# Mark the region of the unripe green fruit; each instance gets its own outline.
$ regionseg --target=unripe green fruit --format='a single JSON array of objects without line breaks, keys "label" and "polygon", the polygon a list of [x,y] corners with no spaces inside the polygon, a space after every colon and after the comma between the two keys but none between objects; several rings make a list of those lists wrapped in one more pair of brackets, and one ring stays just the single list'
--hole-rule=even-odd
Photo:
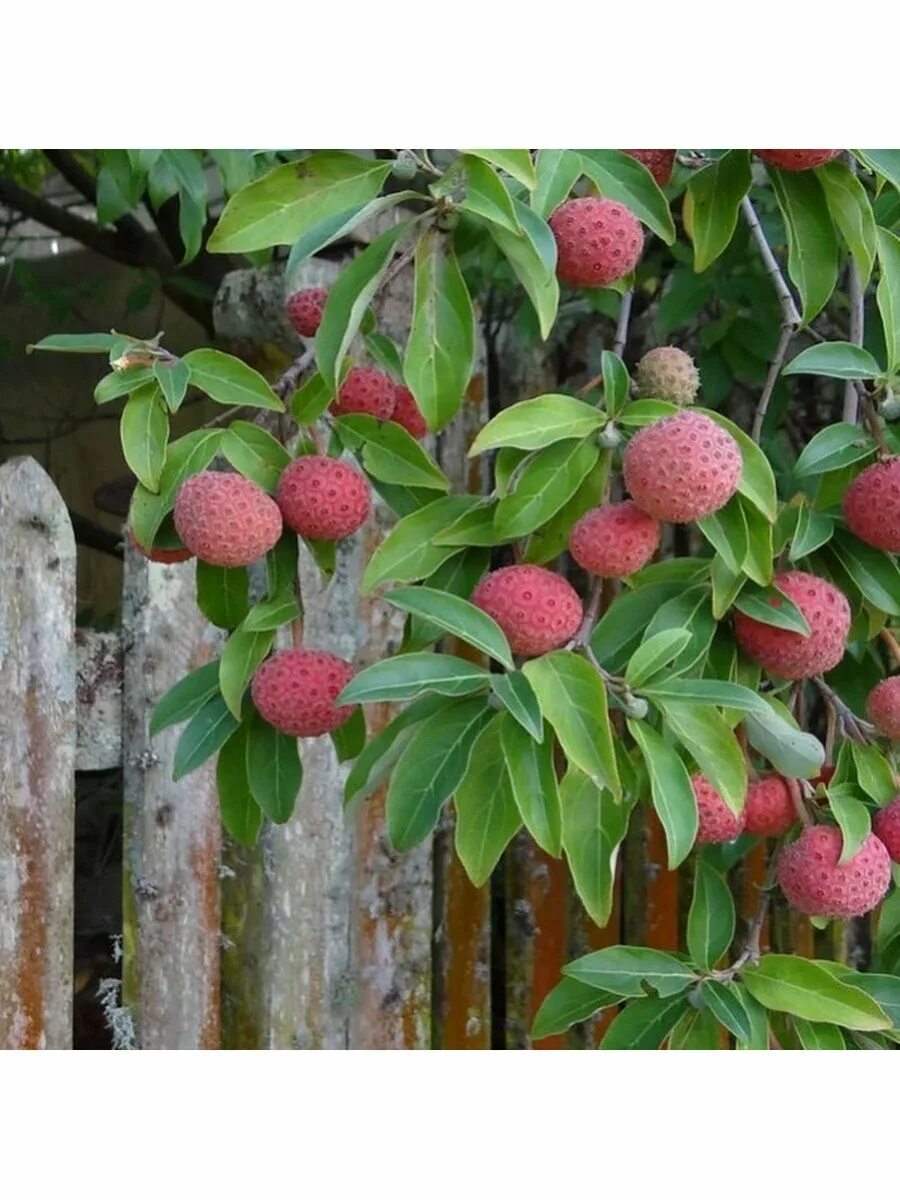
[{"label": "unripe green fruit", "polygon": [[391,170],[393,176],[399,180],[405,182],[411,181],[417,175],[417,166],[415,160],[409,153],[404,151],[400,153],[394,161]]},{"label": "unripe green fruit", "polygon": [[450,232],[455,229],[458,223],[458,215],[455,211],[447,210],[438,215],[436,223],[438,229],[443,232]]},{"label": "unripe green fruit", "polygon": [[598,438],[598,442],[600,446],[606,449],[614,449],[620,445],[623,439],[620,431],[613,423],[609,423],[601,432]]},{"label": "unripe green fruit", "polygon": [[700,383],[699,374],[691,356],[676,347],[659,347],[647,352],[637,365],[636,378],[638,393],[641,398],[656,398],[680,405],[692,404],[697,395]]}]

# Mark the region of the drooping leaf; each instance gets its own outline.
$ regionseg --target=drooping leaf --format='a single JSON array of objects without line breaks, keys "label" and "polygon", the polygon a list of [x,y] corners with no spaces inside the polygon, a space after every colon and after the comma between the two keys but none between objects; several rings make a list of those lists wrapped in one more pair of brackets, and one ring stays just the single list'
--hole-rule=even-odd
[{"label": "drooping leaf", "polygon": [[463,152],[477,157],[497,167],[517,180],[530,190],[536,186],[535,168],[529,151],[525,149],[470,149]]},{"label": "drooping leaf", "polygon": [[249,721],[246,747],[248,778],[253,796],[265,815],[274,823],[285,823],[292,815],[302,781],[302,766],[299,756],[297,739],[281,732],[267,722],[255,711]]},{"label": "drooping leaf", "polygon": [[132,495],[128,523],[140,545],[152,546],[163,520],[172,507],[179,488],[188,477],[204,469],[213,458],[219,447],[223,431],[219,429],[195,430],[169,444],[164,465],[160,474],[158,494],[154,494],[138,483]]},{"label": "drooping leaf", "polygon": [[667,200],[648,169],[635,158],[619,150],[580,150],[583,172],[595,183],[602,196],[624,204],[663,241],[670,245],[675,239],[675,229]]},{"label": "drooping leaf", "polygon": [[362,446],[362,462],[367,473],[378,481],[431,490],[448,491],[450,485],[444,474],[424,448],[401,426],[394,421],[380,422],[373,417],[361,413],[340,417],[335,426],[344,441],[359,441]]},{"label": "drooping leaf", "polygon": [[561,828],[560,799],[553,759],[553,738],[546,738],[540,744],[508,713],[503,713],[499,720],[501,744],[507,766],[513,798],[523,822],[537,844],[553,857],[558,857],[561,851]]},{"label": "drooping leaf", "polygon": [[358,706],[343,723],[334,729],[329,734],[338,762],[342,763],[356,759],[360,755],[366,744],[367,732],[365,717],[362,709]]},{"label": "drooping leaf", "polygon": [[692,202],[692,239],[694,247],[694,269],[699,272],[705,271],[721,254],[729,244],[736,228],[741,202],[749,190],[751,181],[749,153],[745,150],[731,150],[715,162],[692,175],[687,188]]},{"label": "drooping leaf", "polygon": [[195,669],[177,682],[163,695],[154,708],[149,725],[149,734],[153,736],[168,727],[186,720],[219,691],[219,661],[213,661]]},{"label": "drooping leaf", "polygon": [[677,995],[664,998],[645,998],[631,1001],[615,1018],[606,1032],[600,1046],[600,1050],[656,1050],[688,1009],[688,1002],[685,997]]},{"label": "drooping leaf", "polygon": [[494,515],[494,528],[498,541],[512,541],[532,532],[545,523],[571,498],[599,458],[599,447],[589,439],[558,442],[539,451],[523,469],[514,490],[501,499]]},{"label": "drooping leaf", "polygon": [[445,707],[446,699],[436,695],[425,695],[405,708],[383,729],[371,737],[351,768],[344,788],[344,805],[349,806],[359,799],[370,794],[385,780],[420,723]]},{"label": "drooping leaf", "polygon": [[777,628],[792,631],[805,637],[809,635],[810,628],[801,611],[787,595],[775,587],[763,588],[747,585],[735,602],[735,607],[742,613],[758,622]]},{"label": "drooping leaf", "polygon": [[456,813],[455,836],[456,852],[474,886],[480,887],[487,882],[506,847],[521,825],[521,818],[514,800],[500,738],[500,715],[496,714],[484,728],[475,743],[467,771],[456,790],[454,801]]},{"label": "drooping leaf", "polygon": [[843,238],[853,255],[863,290],[869,281],[876,252],[875,220],[868,194],[860,181],[842,161],[832,161],[818,168],[816,173],[824,192],[829,211]]},{"label": "drooping leaf", "polygon": [[814,171],[790,172],[768,167],[773,188],[786,225],[789,251],[788,272],[800,294],[803,320],[806,324],[820,312],[832,295],[837,281],[838,265],[838,247],[835,227],[827,205],[821,182]]},{"label": "drooping leaf", "polygon": [[224,646],[219,665],[219,689],[229,709],[236,718],[240,719],[243,696],[255,671],[269,652],[273,639],[273,631],[248,631],[241,627],[233,632]]},{"label": "drooping leaf", "polygon": [[618,854],[628,828],[630,805],[616,802],[607,790],[597,786],[590,778],[575,767],[570,767],[562,781],[559,795],[562,817],[562,844],[576,890],[586,910],[594,922],[601,927],[607,925],[612,911]]},{"label": "drooping leaf", "polygon": [[249,584],[246,568],[230,568],[214,566],[198,560],[196,568],[197,604],[203,614],[216,626],[226,629],[234,629],[243,621],[249,610]]},{"label": "drooping leaf", "polygon": [[238,726],[238,721],[228,709],[224,700],[217,692],[208,699],[191,717],[179,738],[173,760],[173,779],[177,781],[198,768],[218,751]]},{"label": "drooping leaf", "polygon": [[690,704],[668,701],[660,704],[664,722],[692,757],[702,772],[732,811],[738,814],[743,810],[747,786],[747,772],[745,759],[729,726],[715,710],[694,707]]},{"label": "drooping leaf", "polygon": [[863,802],[854,793],[854,789],[849,785],[836,784],[828,787],[828,795],[829,807],[837,822],[842,834],[842,850],[838,862],[839,866],[845,866],[858,851],[871,831],[871,822],[868,810]]},{"label": "drooping leaf", "polygon": [[160,478],[166,457],[166,449],[169,432],[169,421],[158,384],[154,381],[141,386],[129,397],[122,414],[120,430],[123,453],[126,461],[143,486],[152,492],[159,492]]},{"label": "drooping leaf", "polygon": [[225,430],[220,449],[224,457],[243,475],[267,491],[274,492],[282,472],[291,461],[291,456],[284,446],[265,430],[250,422],[237,420]]},{"label": "drooping leaf", "polygon": [[618,1003],[618,997],[611,993],[594,988],[575,979],[564,977],[545,998],[535,1017],[531,1032],[531,1040],[536,1041],[566,1032],[573,1024],[586,1020],[602,1009]]},{"label": "drooping leaf", "polygon": [[507,261],[529,298],[537,315],[541,337],[546,340],[554,324],[559,302],[559,286],[555,272],[556,262],[556,244],[548,225],[532,210],[515,199],[514,208],[523,233],[514,236],[505,226],[485,221],[493,240]]},{"label": "drooping leaf", "polygon": [[887,356],[887,369],[893,373],[900,369],[900,238],[888,230],[879,228],[877,232],[878,257],[880,276],[876,296],[884,333]]},{"label": "drooping leaf", "polygon": [[888,761],[877,746],[851,742],[851,750],[859,784],[863,791],[879,806],[887,805],[899,792],[894,780],[894,774]]},{"label": "drooping leaf", "polygon": [[520,671],[513,671],[501,674],[493,673],[490,678],[492,691],[506,709],[537,742],[543,741],[544,735],[543,721],[538,700],[526,676]]},{"label": "drooping leaf", "polygon": [[687,770],[675,751],[652,727],[643,721],[628,720],[628,729],[641,751],[648,771],[653,805],[664,829],[666,837],[669,869],[674,870],[685,861],[693,846],[698,829],[698,817],[696,800]]},{"label": "drooping leaf", "polygon": [[701,994],[708,1009],[724,1027],[738,1039],[748,1043],[753,1038],[753,1029],[749,1015],[741,999],[739,986],[733,983],[726,984],[708,978],[701,985]]},{"label": "drooping leaf", "polygon": [[890,616],[900,617],[900,569],[894,559],[863,542],[845,530],[836,529],[828,548],[837,556],[841,565],[866,599],[879,610]]},{"label": "drooping leaf", "polygon": [[227,834],[243,845],[252,846],[256,843],[263,824],[263,814],[251,792],[248,778],[246,748],[248,726],[244,723],[229,737],[220,750],[217,762],[216,781],[222,824]]},{"label": "drooping leaf", "polygon": [[507,640],[499,626],[491,617],[469,601],[429,587],[395,589],[385,595],[387,600],[404,610],[425,618],[497,660],[509,669],[513,669],[513,661]]},{"label": "drooping leaf", "polygon": [[482,216],[517,235],[522,233],[510,193],[496,171],[485,161],[473,155],[462,155],[459,161],[462,172],[464,198],[457,204],[460,209]]},{"label": "drooping leaf", "polygon": [[365,203],[358,203],[331,215],[303,231],[294,243],[284,269],[284,277],[290,287],[298,267],[325,247],[351,233],[356,227],[409,200],[426,200],[425,196],[413,191],[405,190],[376,198]]},{"label": "drooping leaf", "polygon": [[447,528],[463,514],[479,503],[475,496],[451,495],[434,500],[399,520],[394,528],[374,552],[363,575],[361,590],[365,594],[381,583],[391,581],[406,583],[429,576],[448,559],[460,552],[459,547],[437,545],[434,541],[435,535]]},{"label": "drooping leaf", "polygon": [[531,207],[545,220],[569,195],[572,188],[583,171],[579,154],[570,150],[538,150],[535,165],[537,184],[530,198]]},{"label": "drooping leaf", "polygon": [[178,412],[184,399],[190,380],[190,368],[181,358],[174,361],[157,360],[153,366],[153,375],[163,394],[168,409],[172,412]]},{"label": "drooping leaf", "polygon": [[793,1024],[803,1049],[808,1050],[826,1050],[830,1051],[847,1049],[843,1033],[837,1025],[821,1022],[809,1021],[799,1017],[794,1017]]},{"label": "drooping leaf", "polygon": [[693,897],[687,920],[687,945],[690,954],[695,963],[707,971],[713,969],[718,961],[727,951],[734,936],[736,920],[734,905],[726,880],[700,854],[696,860]]}]

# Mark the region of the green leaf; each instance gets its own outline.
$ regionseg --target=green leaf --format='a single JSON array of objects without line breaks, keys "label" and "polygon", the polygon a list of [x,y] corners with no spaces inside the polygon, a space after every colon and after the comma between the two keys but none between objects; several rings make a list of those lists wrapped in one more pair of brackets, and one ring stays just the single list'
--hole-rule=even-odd
[{"label": "green leaf", "polygon": [[252,846],[256,844],[263,824],[263,815],[250,790],[247,768],[246,748],[248,727],[245,723],[237,728],[224,744],[219,752],[216,771],[216,783],[222,824],[227,834],[243,845]]},{"label": "green leaf", "polygon": [[258,602],[251,608],[242,623],[242,629],[247,632],[269,631],[274,630],[299,618],[301,610],[296,599],[288,593],[276,591],[273,598]]},{"label": "green leaf", "polygon": [[459,700],[445,706],[420,724],[401,754],[393,773],[386,803],[387,829],[391,844],[396,851],[406,851],[423,841],[435,828],[444,804],[465,777],[475,741],[493,714],[481,696]]},{"label": "green leaf", "polygon": [[508,771],[513,798],[523,822],[537,844],[553,857],[559,857],[561,850],[561,828],[560,799],[554,764],[554,746],[552,738],[545,738],[542,743],[536,742],[509,713],[503,713],[499,719],[501,743]]},{"label": "green leaf", "polygon": [[288,451],[267,431],[247,421],[235,421],[224,431],[220,451],[227,460],[243,475],[270,493],[275,491],[282,472],[292,460]]},{"label": "green leaf", "polygon": [[213,661],[195,669],[171,687],[158,702],[154,708],[149,725],[149,734],[153,736],[169,726],[180,723],[190,717],[212,697],[218,693],[219,661]]},{"label": "green leaf", "polygon": [[[271,599],[278,597],[287,598],[287,602],[294,602],[294,590],[297,577],[298,551],[297,535],[287,529],[273,548],[266,554],[266,569],[268,594]],[[248,618],[247,628],[260,628]]]},{"label": "green leaf", "polygon": [[173,780],[178,780],[194,771],[217,752],[238,726],[238,722],[228,709],[222,695],[214,694],[192,716],[183,730],[176,747],[173,763]]},{"label": "green leaf", "polygon": [[337,701],[342,704],[409,700],[426,691],[430,691],[447,696],[461,696],[488,689],[491,677],[485,669],[465,660],[449,654],[415,653],[397,655],[371,665],[358,673],[343,690]]},{"label": "green leaf", "polygon": [[765,587],[772,583],[774,576],[774,528],[769,519],[765,516],[743,496],[738,496],[747,529],[748,538],[746,555],[742,568],[744,574],[761,586]]},{"label": "green leaf", "polygon": [[246,756],[249,784],[254,798],[267,818],[276,823],[285,823],[292,815],[302,781],[303,774],[297,739],[277,730],[254,711],[248,727]]},{"label": "green leaf", "polygon": [[664,998],[648,998],[633,1000],[617,1015],[609,1027],[600,1045],[600,1050],[656,1050],[688,1009],[688,1001],[682,996]]},{"label": "green leaf", "polygon": [[537,695],[543,716],[553,727],[569,761],[583,771],[599,786],[607,787],[617,800],[622,796],[608,713],[606,690],[598,673],[585,659],[571,652],[557,651],[525,663],[522,669]]},{"label": "green leaf", "polygon": [[714,619],[719,622],[730,609],[746,582],[746,577],[740,572],[731,569],[718,553],[713,560],[711,567],[712,599],[711,608]]},{"label": "green leaf", "polygon": [[[844,341],[835,341],[811,346],[799,353],[782,371],[783,375],[808,374],[846,380],[868,379],[875,378],[881,374],[881,369],[870,353],[862,347]],[[829,428],[839,429],[848,427],[837,425]]]},{"label": "green leaf", "polygon": [[412,487],[448,491],[450,485],[445,475],[420,444],[401,426],[393,421],[381,422],[366,414],[353,414],[341,418],[334,424],[341,436],[348,432],[362,441],[362,462],[367,473],[379,481]]},{"label": "green leaf", "polygon": [[559,302],[559,286],[555,272],[556,262],[556,244],[548,225],[530,209],[514,200],[516,214],[523,231],[521,235],[513,235],[505,228],[492,222],[486,224],[494,241],[529,297],[538,318],[541,338],[546,340],[551,332],[556,316]]},{"label": "green leaf", "polygon": [[470,379],[475,353],[475,326],[472,302],[451,246],[443,234],[432,228],[421,234],[415,254],[413,316],[403,367],[405,382],[412,392],[430,430],[435,431],[444,427],[457,412]]},{"label": "green leaf", "polygon": [[527,450],[539,449],[560,441],[583,438],[606,423],[606,415],[595,407],[573,397],[562,394],[549,394],[515,404],[504,410],[486,424],[481,430],[471,446],[469,454],[473,456],[500,446],[511,446]]},{"label": "green leaf", "polygon": [[719,793],[728,807],[738,815],[743,810],[747,786],[747,772],[745,759],[729,726],[716,711],[678,702],[667,701],[661,705],[664,722],[693,758],[702,773]]},{"label": "green leaf", "polygon": [[293,245],[284,270],[284,278],[291,287],[298,267],[325,247],[351,233],[357,226],[374,218],[408,200],[428,200],[425,196],[414,191],[405,190],[371,200],[367,203],[359,203],[334,213],[302,233]]},{"label": "green leaf", "polygon": [[666,835],[669,870],[674,870],[684,862],[693,847],[698,827],[698,817],[696,800],[687,770],[673,748],[647,723],[636,720],[628,720],[628,729],[642,753],[649,774],[652,802]]},{"label": "green leaf", "polygon": [[891,1022],[893,1029],[900,1029],[900,979],[896,974],[892,975],[855,971],[838,964],[827,964],[834,968],[840,979],[860,989],[876,1000]]},{"label": "green leaf", "polygon": [[348,806],[376,789],[387,777],[401,753],[411,739],[418,724],[446,707],[446,699],[435,695],[426,695],[411,704],[397,715],[389,725],[371,738],[363,749],[350,771],[344,788],[344,805]]},{"label": "green leaf", "polygon": [[511,652],[505,636],[497,623],[487,614],[467,600],[433,588],[421,586],[414,588],[395,589],[385,595],[385,599],[403,610],[425,618],[500,662],[509,669],[514,668]]},{"label": "green leaf", "polygon": [[807,323],[820,312],[832,295],[837,281],[838,265],[838,247],[836,233],[820,180],[814,171],[786,172],[769,167],[768,172],[787,229],[789,253],[788,262],[789,275],[800,293],[803,322]]},{"label": "green leaf", "polygon": [[672,1030],[667,1043],[667,1048],[672,1051],[716,1051],[721,1049],[719,1025],[713,1015],[704,1008],[696,1008],[689,1004]]},{"label": "green leaf", "polygon": [[[464,598],[469,597],[488,566],[489,554],[483,548],[472,548],[456,555],[444,563],[424,581],[427,585],[441,591]],[[408,623],[406,637],[403,644],[404,652],[420,650],[440,640],[444,632],[441,627],[421,617],[413,615]]]},{"label": "green leaf", "polygon": [[836,529],[832,540],[829,544],[843,567],[865,598],[879,610],[891,616],[900,617],[900,570],[893,558],[861,541],[842,529]]},{"label": "green leaf", "polygon": [[727,951],[734,936],[736,920],[734,903],[726,881],[701,855],[696,858],[693,897],[688,916],[686,933],[688,950],[695,963],[705,970],[710,971]]},{"label": "green leaf", "polygon": [[650,621],[663,604],[685,590],[683,581],[672,580],[638,586],[629,591],[624,591],[618,596],[598,623],[591,638],[592,650],[605,669],[618,674],[624,669],[635,647],[645,632]]},{"label": "green leaf", "polygon": [[880,277],[876,292],[876,297],[884,332],[888,370],[894,374],[900,367],[900,239],[887,229],[878,228],[877,240]]},{"label": "green leaf", "polygon": [[484,499],[435,537],[435,544],[443,546],[492,546],[498,544],[502,539],[496,534],[494,526],[497,501],[492,499]]},{"label": "green leaf", "polygon": [[106,354],[114,348],[115,338],[114,334],[98,333],[89,334],[56,334],[47,336],[36,343],[27,345],[26,350],[29,354],[37,350],[67,353],[79,353],[86,354],[95,353]]},{"label": "green leaf", "polygon": [[733,497],[726,505],[716,512],[697,521],[697,525],[731,572],[740,573],[747,555],[749,544],[748,531],[739,497]]},{"label": "green leaf", "polygon": [[829,807],[837,822],[842,834],[842,851],[838,861],[838,866],[845,866],[858,851],[871,831],[871,822],[868,809],[853,793],[853,789],[845,785],[828,786],[828,795]]},{"label": "green leaf", "polygon": [[190,383],[219,403],[228,406],[244,406],[284,412],[284,406],[261,375],[241,360],[221,351],[209,348],[201,348],[188,353],[182,360],[190,368]]},{"label": "green leaf", "polygon": [[742,459],[742,472],[738,490],[769,522],[774,522],[778,514],[777,490],[772,468],[765,454],[742,429],[719,413],[708,409],[696,409],[709,417],[734,437],[738,444]]},{"label": "green leaf", "polygon": [[491,674],[490,678],[491,690],[507,710],[530,736],[539,742],[543,741],[544,733],[542,717],[538,700],[526,676],[520,671],[512,671],[504,674]]},{"label": "green leaf", "polygon": [[742,685],[723,680],[666,678],[654,682],[641,688],[641,692],[655,703],[662,705],[668,702],[714,706],[764,714],[770,711],[764,698]]},{"label": "green leaf", "polygon": [[636,159],[620,150],[580,150],[583,172],[595,183],[602,196],[622,203],[667,244],[675,242],[675,228],[666,198],[645,166]]},{"label": "green leaf", "polygon": [[638,648],[630,659],[625,675],[625,681],[631,688],[638,688],[650,681],[655,674],[680,654],[691,640],[691,633],[685,628],[674,628],[661,631],[650,636]]},{"label": "green leaf", "polygon": [[663,998],[683,992],[696,978],[692,968],[676,957],[660,950],[642,947],[617,945],[592,952],[566,965],[563,969],[564,975],[600,989],[609,991],[619,996],[645,996],[647,985]]},{"label": "green leaf", "polygon": [[574,1024],[586,1020],[602,1009],[617,1004],[619,998],[611,993],[594,988],[575,979],[564,977],[544,999],[535,1017],[530,1036],[533,1041],[564,1033]]},{"label": "green leaf", "polygon": [[872,454],[874,445],[870,438],[856,425],[847,423],[835,423],[816,433],[804,447],[794,467],[797,476],[808,476],[819,475],[851,464]]},{"label": "green leaf", "polygon": [[751,746],[767,759],[779,773],[792,778],[812,778],[820,772],[825,760],[825,752],[820,742],[811,734],[802,731],[764,701],[765,709],[754,709],[747,714],[744,723],[747,739]]},{"label": "green leaf", "polygon": [[246,568],[230,568],[214,566],[198,560],[196,566],[197,605],[211,623],[221,628],[233,629],[243,621],[249,610],[249,588]]},{"label": "green leaf", "polygon": [[320,373],[316,371],[293,394],[289,403],[290,410],[297,424],[306,427],[313,424],[328,408],[332,397]]},{"label": "green leaf", "polygon": [[352,713],[341,725],[334,729],[329,734],[339,763],[350,761],[357,758],[365,746],[367,738],[367,732],[365,718],[362,709],[357,707]]},{"label": "green leaf", "polygon": [[545,525],[534,532],[528,539],[522,558],[523,562],[541,564],[551,561],[566,550],[570,533],[575,523],[592,508],[600,504],[611,469],[611,453],[602,453],[595,465],[588,473],[574,494]]},{"label": "green leaf", "polygon": [[128,400],[122,414],[120,430],[123,453],[128,465],[143,485],[151,492],[158,493],[161,473],[165,462],[169,428],[168,416],[163,405],[159,387],[155,381],[138,387]]},{"label": "green leaf", "polygon": [[895,796],[898,790],[894,782],[894,775],[889,763],[876,746],[851,741],[850,745],[860,787],[879,807],[888,804]]},{"label": "green leaf", "polygon": [[152,546],[160,526],[172,506],[178,489],[187,477],[204,469],[214,457],[221,440],[223,430],[211,429],[194,431],[169,444],[165,464],[160,474],[158,495],[149,491],[140,484],[135,487],[129,510],[128,523],[140,545]]},{"label": "green leaf", "polygon": [[749,190],[752,181],[749,154],[747,150],[731,150],[714,163],[692,175],[687,189],[692,203],[692,239],[694,247],[694,267],[697,272],[705,271],[721,254],[729,244],[736,228],[741,202]]},{"label": "green leaf", "polygon": [[240,719],[243,696],[254,673],[270,650],[273,639],[273,631],[249,632],[239,627],[230,636],[223,649],[219,666],[219,689],[228,707],[235,717]]},{"label": "green leaf", "polygon": [[631,402],[620,415],[616,422],[626,428],[640,428],[672,415],[679,411],[678,406],[670,402],[654,399],[646,399]]},{"label": "green leaf", "polygon": [[364,594],[385,581],[409,582],[429,576],[444,562],[459,551],[459,547],[434,545],[434,537],[478,503],[477,497],[453,495],[439,498],[402,518],[373,554],[364,573],[361,588]]},{"label": "green leaf", "polygon": [[805,637],[810,633],[809,626],[796,604],[784,593],[773,586],[768,588],[745,587],[735,602],[735,608],[749,617],[761,623],[798,633]]},{"label": "green leaf", "polygon": [[334,214],[367,202],[377,195],[391,168],[390,162],[379,162],[339,151],[314,152],[304,160],[278,166],[234,195],[228,202],[208,242],[210,253],[243,253],[295,242],[303,232],[317,226]]},{"label": "green leaf", "polygon": [[366,312],[394,255],[397,243],[409,229],[411,223],[407,221],[391,227],[374,241],[345,268],[329,291],[315,343],[317,367],[324,382],[331,395],[336,392],[344,359],[361,326]]},{"label": "green leaf", "polygon": [[177,412],[181,406],[185,396],[190,379],[190,367],[181,358],[172,362],[157,360],[154,364],[152,373],[162,392],[167,406],[171,412]]},{"label": "green leaf", "polygon": [[587,475],[597,463],[600,452],[596,442],[567,440],[553,444],[538,452],[522,470],[514,491],[500,500],[495,513],[494,527],[498,541],[512,541],[528,534],[547,522],[574,494]]},{"label": "green leaf", "polygon": [[499,715],[495,715],[482,731],[475,742],[467,771],[456,791],[454,801],[456,813],[455,836],[456,853],[474,887],[480,887],[488,881],[504,850],[521,825],[521,819],[514,800],[500,740]]},{"label": "green leaf", "polygon": [[891,183],[896,188],[900,188],[900,151],[893,149],[859,149],[852,152],[869,169]]},{"label": "green leaf", "polygon": [[152,382],[155,377],[153,371],[147,367],[131,367],[115,371],[103,377],[95,386],[93,397],[96,404],[102,405],[138,389],[143,385]]},{"label": "green leaf", "polygon": [[876,1002],[861,989],[837,980],[825,964],[791,955],[771,954],[763,957],[758,966],[747,966],[742,971],[742,981],[752,996],[767,1008],[809,1020],[839,1024],[849,1029],[874,1030],[890,1028],[890,1021]]},{"label": "green leaf", "polygon": [[608,923],[612,911],[618,854],[628,828],[630,805],[616,802],[608,791],[599,787],[586,775],[574,767],[570,767],[560,785],[559,798],[562,816],[562,844],[577,893],[590,917],[601,928]]},{"label": "green leaf", "polygon": [[855,260],[863,290],[869,281],[876,251],[875,221],[868,195],[860,180],[841,161],[832,161],[817,169],[816,173],[824,192],[829,211],[842,236]]},{"label": "green leaf", "polygon": [[830,1051],[847,1049],[843,1033],[837,1025],[821,1022],[812,1022],[795,1016],[793,1024],[803,1049],[808,1050],[825,1050]]},{"label": "green leaf", "polygon": [[748,1043],[753,1037],[753,1029],[749,1015],[741,1000],[739,986],[733,983],[725,984],[707,978],[700,986],[701,995],[708,1009],[724,1027],[738,1039]]},{"label": "green leaf", "polygon": [[603,350],[601,357],[601,365],[603,380],[603,401],[606,411],[612,416],[617,416],[630,400],[630,377],[623,361],[619,356],[608,350]]},{"label": "green leaf", "polygon": [[538,215],[545,219],[566,199],[575,183],[582,173],[582,166],[580,156],[572,150],[538,150],[535,167],[537,180],[536,186],[530,197],[530,205]]},{"label": "green leaf", "polygon": [[804,505],[800,509],[796,527],[788,556],[790,561],[794,562],[812,553],[830,540],[834,531],[834,521],[826,515],[818,513]]},{"label": "green leaf", "polygon": [[483,160],[504,171],[520,182],[529,190],[534,189],[537,183],[534,166],[531,159],[530,151],[526,149],[505,149],[493,150],[470,149],[462,152]]},{"label": "green leaf", "polygon": [[691,588],[665,602],[653,616],[645,630],[644,639],[648,639],[663,631],[687,629],[690,639],[672,663],[670,670],[672,674],[687,671],[697,666],[707,653],[716,629],[716,624],[712,614],[709,594],[707,588]]},{"label": "green leaf", "polygon": [[494,169],[483,160],[472,155],[462,155],[459,161],[464,171],[464,197],[456,206],[462,210],[480,215],[518,235],[521,231],[511,195]]}]

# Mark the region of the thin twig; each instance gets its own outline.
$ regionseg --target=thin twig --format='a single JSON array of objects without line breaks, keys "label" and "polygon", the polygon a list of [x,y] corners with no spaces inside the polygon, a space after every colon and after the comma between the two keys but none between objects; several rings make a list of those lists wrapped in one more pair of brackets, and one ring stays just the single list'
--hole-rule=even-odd
[{"label": "thin twig", "polygon": [[416,252],[417,242],[413,242],[407,249],[403,251],[388,269],[383,277],[379,286],[379,290],[384,291],[397,276],[412,260]]},{"label": "thin twig", "polygon": [[296,388],[300,378],[315,358],[315,349],[310,347],[297,357],[274,384],[272,390],[284,401]]},{"label": "thin twig", "polygon": [[603,577],[595,576],[592,582],[588,600],[581,625],[569,648],[577,649],[586,645],[589,640],[598,618],[603,596]]},{"label": "thin twig", "polygon": [[872,400],[861,381],[855,381],[856,390],[861,401],[864,421],[869,430],[870,434],[877,445],[880,458],[892,458],[893,453],[885,438],[881,422]]},{"label": "thin twig", "polygon": [[621,298],[616,331],[613,347],[613,353],[621,357],[627,343],[629,324],[633,300],[633,289],[629,289]]},{"label": "thin twig", "polygon": [[891,658],[895,667],[900,668],[900,644],[891,630],[886,628],[881,630],[880,637],[887,647]]},{"label": "thin twig", "polygon": [[813,681],[819,689],[827,705],[833,706],[839,727],[844,734],[853,740],[864,744],[868,742],[877,732],[874,726],[856,715],[845,703],[834,689],[820,676],[815,676]]},{"label": "thin twig", "polygon": [[741,209],[764,263],[767,273],[772,280],[782,311],[784,324],[789,324],[796,330],[802,323],[802,319],[789,288],[785,280],[780,266],[771,249],[749,196],[745,196],[741,203]]},{"label": "thin twig", "polygon": [[804,802],[798,781],[792,778],[785,779],[798,820],[806,827],[810,826],[813,822]]},{"label": "thin twig", "polygon": [[751,434],[753,442],[759,444],[765,418],[774,388],[781,372],[790,343],[795,333],[794,326],[786,322],[782,326],[779,340],[775,354],[770,364],[763,391],[757,404],[754,415]]}]

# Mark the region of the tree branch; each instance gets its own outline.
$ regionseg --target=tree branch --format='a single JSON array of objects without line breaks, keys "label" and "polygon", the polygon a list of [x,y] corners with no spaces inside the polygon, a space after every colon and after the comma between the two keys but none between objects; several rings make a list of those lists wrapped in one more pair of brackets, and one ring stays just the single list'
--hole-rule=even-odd
[{"label": "tree branch", "polygon": [[[850,310],[849,327],[849,340],[858,345],[862,345],[864,333],[864,291],[855,259],[851,253],[849,264],[849,282],[848,286]],[[858,419],[859,394],[854,381],[845,381],[842,418],[844,422],[855,424]],[[852,174],[856,175],[856,161],[852,154],[846,156],[848,167]]]},{"label": "tree branch", "polygon": [[[54,204],[22,187],[7,176],[0,176],[0,202],[14,210],[63,236],[79,242],[102,255],[120,261],[127,261],[122,258],[115,234],[99,228],[96,224]],[[138,265],[129,260],[126,265]]]},{"label": "tree branch", "polygon": [[790,324],[795,331],[802,325],[802,319],[789,288],[782,273],[780,266],[769,245],[749,196],[745,196],[741,203],[741,209],[764,263],[766,272],[772,280],[781,307],[784,324]]},{"label": "tree branch", "polygon": [[612,352],[621,358],[627,342],[629,324],[633,300],[633,289],[629,289],[621,298],[614,344]]},{"label": "tree branch", "polygon": [[763,391],[757,404],[754,415],[751,434],[753,441],[759,444],[764,421],[775,385],[781,372],[786,354],[796,329],[788,323],[784,323],[781,328],[781,332],[775,354],[770,364]]}]

